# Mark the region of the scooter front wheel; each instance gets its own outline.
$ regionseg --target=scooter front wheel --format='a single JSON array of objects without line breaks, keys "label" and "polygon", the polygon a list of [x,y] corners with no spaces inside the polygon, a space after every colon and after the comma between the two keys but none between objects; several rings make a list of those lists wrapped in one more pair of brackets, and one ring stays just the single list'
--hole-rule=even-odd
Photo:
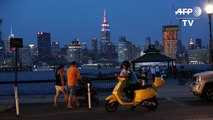
[{"label": "scooter front wheel", "polygon": [[158,106],[158,102],[157,98],[153,98],[149,100],[148,101],[148,106],[146,106],[147,110],[152,111],[156,110]]},{"label": "scooter front wheel", "polygon": [[116,101],[115,101],[111,103],[109,103],[109,100],[107,100],[105,106],[106,111],[109,112],[115,112],[117,110],[118,106],[118,102]]}]

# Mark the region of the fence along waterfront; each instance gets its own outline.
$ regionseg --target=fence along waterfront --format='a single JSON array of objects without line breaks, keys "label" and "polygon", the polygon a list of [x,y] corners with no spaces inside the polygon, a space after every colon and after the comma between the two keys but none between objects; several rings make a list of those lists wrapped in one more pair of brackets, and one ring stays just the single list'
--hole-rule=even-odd
[{"label": "fence along waterfront", "polygon": [[[20,97],[23,96],[28,96],[26,95],[34,96],[53,95],[55,94],[55,80],[53,79],[48,79],[40,80],[42,79],[36,80],[29,80],[25,79],[23,80],[18,80],[18,90]],[[95,88],[97,90],[98,94],[103,94],[107,91],[111,91],[116,83],[116,78],[111,74],[102,74],[102,76],[95,75],[98,77],[93,77],[88,79],[91,81],[91,87]],[[0,80],[0,97],[7,97],[14,96],[14,87],[15,81],[11,80]],[[81,76],[86,77],[88,76],[84,74]]]}]

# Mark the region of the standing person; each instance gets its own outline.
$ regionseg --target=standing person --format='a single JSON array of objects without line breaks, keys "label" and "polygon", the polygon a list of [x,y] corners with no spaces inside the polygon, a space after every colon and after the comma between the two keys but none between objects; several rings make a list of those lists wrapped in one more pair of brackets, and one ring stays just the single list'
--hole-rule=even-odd
[{"label": "standing person", "polygon": [[160,77],[160,70],[159,65],[156,65],[155,69],[156,73],[156,77]]},{"label": "standing person", "polygon": [[67,71],[67,78],[68,86],[70,90],[70,95],[69,93],[67,108],[73,108],[72,105],[73,100],[75,102],[77,107],[81,106],[80,105],[80,104],[77,100],[76,92],[77,90],[77,80],[79,80],[81,76],[80,77],[80,73],[79,70],[75,67],[77,67],[77,62],[75,61],[73,61]]},{"label": "standing person", "polygon": [[153,65],[151,68],[151,73],[153,84],[155,80],[155,73],[156,75],[155,67]]},{"label": "standing person", "polygon": [[68,100],[68,96],[65,88],[66,83],[64,77],[65,79],[64,74],[64,65],[61,65],[56,69],[55,74],[56,81],[55,86],[56,94],[54,98],[54,107],[58,107],[58,98],[61,92],[63,93],[65,101],[66,101],[67,104]]},{"label": "standing person", "polygon": [[149,69],[147,66],[145,66],[144,71],[145,76],[148,77]]},{"label": "standing person", "polygon": [[143,74],[144,72],[143,66],[140,66],[139,70],[139,74]]},{"label": "standing person", "polygon": [[177,77],[177,68],[175,64],[172,68],[172,71],[174,79],[178,78]]}]

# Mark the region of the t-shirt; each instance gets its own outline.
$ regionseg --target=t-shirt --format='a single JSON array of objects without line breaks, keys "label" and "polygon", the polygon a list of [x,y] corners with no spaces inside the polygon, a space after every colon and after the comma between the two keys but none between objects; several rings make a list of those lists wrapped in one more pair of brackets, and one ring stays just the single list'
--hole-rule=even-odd
[{"label": "t-shirt", "polygon": [[151,74],[155,74],[155,72],[156,72],[154,67],[152,67],[151,70]]},{"label": "t-shirt", "polygon": [[161,71],[159,70],[159,66],[156,66],[155,70],[156,68],[156,72],[157,72]]},{"label": "t-shirt", "polygon": [[72,86],[77,84],[77,80],[80,79],[80,73],[78,69],[72,66],[68,68],[67,73],[67,78],[68,86]]},{"label": "t-shirt", "polygon": [[128,74],[126,69],[122,69],[121,73],[120,71],[120,76],[126,76]]}]

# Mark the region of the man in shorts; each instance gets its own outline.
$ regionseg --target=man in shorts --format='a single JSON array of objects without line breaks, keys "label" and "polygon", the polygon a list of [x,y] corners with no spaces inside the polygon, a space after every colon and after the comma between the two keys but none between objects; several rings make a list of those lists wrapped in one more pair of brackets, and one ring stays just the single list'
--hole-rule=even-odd
[{"label": "man in shorts", "polygon": [[77,90],[77,80],[79,80],[81,78],[79,70],[76,68],[77,64],[77,62],[75,61],[73,61],[67,71],[67,78],[68,86],[70,90],[70,95],[69,93],[67,108],[73,108],[72,106],[72,102],[75,102],[77,107],[81,106],[80,105],[80,104],[77,100],[76,92]]}]

